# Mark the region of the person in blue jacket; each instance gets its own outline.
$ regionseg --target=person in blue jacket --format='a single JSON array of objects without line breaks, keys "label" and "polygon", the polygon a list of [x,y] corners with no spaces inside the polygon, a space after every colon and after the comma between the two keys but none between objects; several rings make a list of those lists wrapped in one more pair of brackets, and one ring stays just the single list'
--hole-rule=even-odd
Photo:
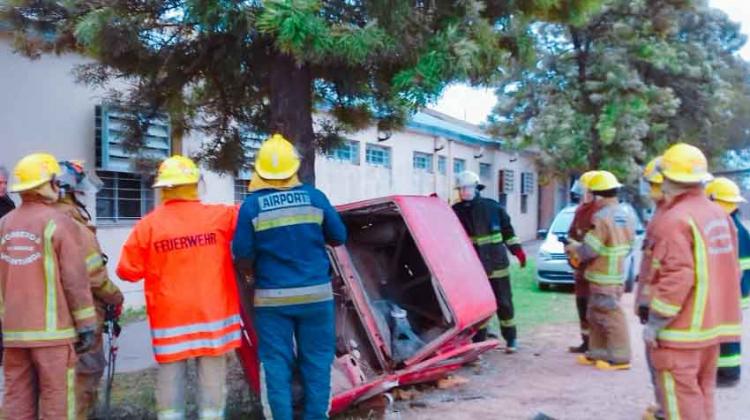
[{"label": "person in blue jacket", "polygon": [[258,353],[261,364],[261,398],[266,418],[289,420],[293,419],[292,380],[295,367],[299,368],[304,392],[304,420],[329,418],[331,369],[335,354],[335,327],[333,294],[326,245],[338,246],[346,242],[346,229],[340,216],[321,191],[300,182],[297,176],[300,160],[292,144],[277,133],[263,144],[257,155],[254,174],[249,187],[250,193],[240,208],[237,227],[232,246],[233,255],[239,272],[254,282],[254,325],[258,338]]},{"label": "person in blue jacket", "polygon": [[[742,300],[741,304],[743,309],[750,307],[750,233],[742,222],[738,205],[746,201],[743,197],[739,186],[730,179],[719,176],[706,185],[706,194],[726,211],[731,217],[737,230],[739,262],[741,273],[740,281]],[[721,343],[717,374],[717,386],[724,387],[733,387],[739,382],[741,374],[741,342]]]}]

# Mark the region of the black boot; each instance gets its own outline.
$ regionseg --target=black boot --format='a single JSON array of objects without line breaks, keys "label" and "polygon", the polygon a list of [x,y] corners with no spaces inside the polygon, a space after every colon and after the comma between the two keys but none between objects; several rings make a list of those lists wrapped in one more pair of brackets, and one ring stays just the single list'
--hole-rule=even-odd
[{"label": "black boot", "polygon": [[588,340],[589,342],[589,337],[585,335],[582,335],[582,342],[579,346],[575,346],[569,347],[569,352],[572,353],[586,353],[589,349]]}]

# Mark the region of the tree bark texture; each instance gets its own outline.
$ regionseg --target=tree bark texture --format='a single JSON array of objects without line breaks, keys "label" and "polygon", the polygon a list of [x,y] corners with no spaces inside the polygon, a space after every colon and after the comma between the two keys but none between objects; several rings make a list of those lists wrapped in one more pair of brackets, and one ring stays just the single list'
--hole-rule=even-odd
[{"label": "tree bark texture", "polygon": [[299,174],[301,181],[307,183],[315,185],[315,166],[316,148],[314,142],[314,136],[312,112],[312,74],[310,69],[307,65],[298,63],[290,56],[277,52],[272,58],[273,65],[270,78],[271,134],[279,133],[292,142],[300,153],[301,163]]}]

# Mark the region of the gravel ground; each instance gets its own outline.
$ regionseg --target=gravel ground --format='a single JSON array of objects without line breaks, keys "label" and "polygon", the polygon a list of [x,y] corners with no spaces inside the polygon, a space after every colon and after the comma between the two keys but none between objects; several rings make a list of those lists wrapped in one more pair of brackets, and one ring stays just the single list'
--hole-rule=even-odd
[{"label": "gravel ground", "polygon": [[[644,349],[640,336],[642,328],[633,315],[629,316],[634,357],[631,371],[601,372],[593,368],[576,365],[574,356],[567,353],[567,346],[577,343],[578,332],[576,323],[537,327],[529,334],[521,337],[519,354],[507,355],[498,351],[485,355],[478,366],[464,369],[458,374],[471,382],[448,390],[433,389],[420,393],[415,400],[396,402],[393,411],[385,416],[390,419],[533,419],[539,412],[555,419],[585,420],[589,419],[626,420],[639,419],[643,411],[652,401],[653,393],[644,358]],[[737,388],[717,390],[717,420],[738,420],[750,418],[749,409],[750,380],[746,377]],[[627,295],[622,304],[629,310],[632,306],[632,295]],[[745,340],[750,336],[750,322],[744,324]],[[743,354],[744,366],[750,364],[750,351]]]}]

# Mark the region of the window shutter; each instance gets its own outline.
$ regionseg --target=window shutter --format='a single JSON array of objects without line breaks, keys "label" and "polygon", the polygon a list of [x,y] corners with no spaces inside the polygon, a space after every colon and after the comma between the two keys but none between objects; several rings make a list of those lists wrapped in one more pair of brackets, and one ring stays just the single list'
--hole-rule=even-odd
[{"label": "window shutter", "polygon": [[[96,107],[96,164],[99,169],[110,171],[125,172],[134,172],[130,161],[139,156],[124,149],[123,144],[127,130],[128,123],[138,117],[133,112],[125,111],[119,108],[108,105],[101,105]],[[163,160],[171,155],[171,131],[169,116],[160,113],[150,121],[146,136],[146,141],[142,156],[158,160]]]}]

